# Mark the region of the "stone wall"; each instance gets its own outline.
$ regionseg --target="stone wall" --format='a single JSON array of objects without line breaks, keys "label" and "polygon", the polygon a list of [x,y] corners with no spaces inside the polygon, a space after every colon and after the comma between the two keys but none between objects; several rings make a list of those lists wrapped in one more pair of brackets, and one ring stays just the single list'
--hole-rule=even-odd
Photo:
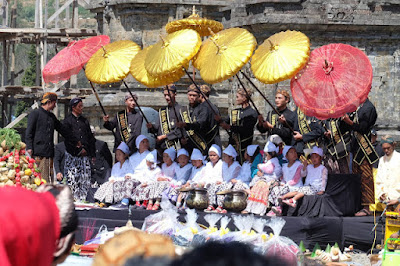
[{"label": "stone wall", "polygon": [[[155,1],[147,0],[105,0],[101,1],[91,1],[90,7],[91,11],[97,13],[99,31],[110,36],[112,40],[129,39],[134,41],[143,46],[147,46],[159,41],[159,34],[166,34],[164,27],[167,22],[189,16],[192,11],[192,5],[196,5],[197,12],[202,16],[220,21],[224,24],[225,28],[236,27],[244,27],[254,34],[259,44],[271,35],[280,31],[289,29],[302,31],[310,38],[313,49],[329,43],[341,42],[358,47],[367,54],[373,66],[374,74],[370,99],[377,106],[378,116],[377,127],[381,130],[380,135],[390,133],[400,138],[399,128],[400,114],[400,82],[399,78],[400,60],[400,1],[336,0],[272,0],[268,1],[258,0],[228,0],[224,1],[212,0],[159,0]],[[213,96],[212,101],[222,108],[224,114],[234,103],[234,92],[238,85],[236,80],[232,79],[213,86]],[[149,92],[133,79],[129,78],[128,83],[134,90],[138,91],[143,105],[152,106],[156,108],[164,104],[161,92]],[[282,88],[290,90],[289,81],[285,81],[274,85],[266,85],[252,79],[272,102],[277,88]],[[255,93],[254,102],[264,114],[270,109],[259,95]],[[183,78],[177,84],[182,95],[189,83],[188,79]],[[185,102],[184,94],[179,100]],[[201,79],[197,73],[196,80]],[[246,72],[251,74],[246,66]]]}]

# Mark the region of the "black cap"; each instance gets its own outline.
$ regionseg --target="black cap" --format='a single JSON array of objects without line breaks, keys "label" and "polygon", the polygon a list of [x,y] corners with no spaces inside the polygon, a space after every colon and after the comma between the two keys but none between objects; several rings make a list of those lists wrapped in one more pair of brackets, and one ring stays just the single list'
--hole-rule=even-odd
[{"label": "black cap", "polygon": [[82,99],[78,97],[71,99],[70,104],[69,103],[70,107],[74,107],[75,106],[80,102],[82,102]]}]

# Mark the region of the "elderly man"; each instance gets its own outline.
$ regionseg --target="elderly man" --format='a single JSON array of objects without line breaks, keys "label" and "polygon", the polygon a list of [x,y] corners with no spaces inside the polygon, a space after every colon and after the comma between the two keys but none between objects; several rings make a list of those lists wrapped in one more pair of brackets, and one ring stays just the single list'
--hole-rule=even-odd
[{"label": "elderly man", "polygon": [[375,186],[375,191],[380,201],[385,203],[390,206],[399,204],[400,200],[400,173],[399,169],[400,163],[400,154],[395,149],[395,143],[392,137],[388,136],[384,136],[381,141],[383,150],[385,155],[379,159],[379,165],[377,173]]},{"label": "elderly man", "polygon": [[[130,94],[128,91],[125,96],[125,104],[126,108],[117,113],[114,119],[110,121],[108,115],[103,117],[104,123],[104,128],[105,128],[111,131],[116,130],[114,136],[115,139],[113,153],[121,142],[125,142],[130,149],[131,154],[139,147],[134,147],[135,140],[137,136],[141,135],[141,130],[143,119],[141,114],[135,110],[136,104],[135,100],[139,97],[134,93]],[[133,94],[133,96],[135,99],[131,98]]]},{"label": "elderly man", "polygon": [[44,179],[50,183],[54,183],[53,172],[54,142],[54,128],[66,138],[68,131],[64,130],[60,122],[51,111],[56,107],[57,99],[57,94],[49,92],[43,95],[41,102],[41,106],[30,113],[28,117],[28,122],[26,132],[26,137],[27,151],[31,157],[32,155],[37,163]]}]

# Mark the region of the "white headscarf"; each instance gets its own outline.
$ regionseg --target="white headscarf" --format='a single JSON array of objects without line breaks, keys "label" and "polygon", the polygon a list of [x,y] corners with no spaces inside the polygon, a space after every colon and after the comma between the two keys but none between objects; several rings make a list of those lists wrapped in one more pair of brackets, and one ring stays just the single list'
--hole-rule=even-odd
[{"label": "white headscarf", "polygon": [[118,145],[117,149],[122,151],[124,153],[129,155],[130,151],[128,146],[125,142],[121,142],[119,146]]},{"label": "white headscarf", "polygon": [[257,145],[249,145],[246,150],[248,155],[251,156],[253,156],[255,152],[259,146]]},{"label": "white headscarf", "polygon": [[210,148],[208,152],[208,153],[213,152],[214,152],[219,156],[217,157],[221,157],[221,149],[218,145],[214,144],[210,147]]},{"label": "white headscarf", "polygon": [[291,148],[295,148],[293,146],[285,145],[282,152],[283,157],[286,158],[287,153]]},{"label": "white headscarf", "polygon": [[319,156],[323,157],[323,150],[320,148],[316,146],[314,146],[312,150],[312,153],[310,154],[314,154],[314,153],[319,155]]},{"label": "white headscarf", "polygon": [[156,164],[157,158],[157,151],[155,150],[151,151],[153,152],[148,153],[148,154],[145,159],[147,160],[145,161],[148,161],[154,164]]},{"label": "white headscarf", "polygon": [[177,158],[181,155],[185,155],[189,157],[189,154],[187,150],[183,148],[182,148],[178,150],[177,154]]},{"label": "white headscarf", "polygon": [[136,148],[139,149],[139,146],[142,140],[143,141],[145,139],[149,140],[148,139],[145,135],[140,135],[136,138],[135,142]]},{"label": "white headscarf", "polygon": [[280,145],[278,144],[283,143],[283,141],[281,137],[279,135],[275,134],[273,136],[272,134],[269,138],[269,141],[276,145]]},{"label": "white headscarf", "polygon": [[234,158],[234,161],[237,155],[237,153],[233,146],[230,144],[227,146],[228,147],[224,149],[223,153]]},{"label": "white headscarf", "polygon": [[167,155],[172,159],[170,160],[174,161],[176,157],[176,152],[175,148],[171,147],[172,148],[169,148],[165,150],[164,151],[163,153],[169,154]]},{"label": "white headscarf", "polygon": [[276,152],[276,146],[273,142],[269,141],[268,141],[265,146],[264,148],[264,152],[267,153],[272,152]]},{"label": "white headscarf", "polygon": [[200,150],[196,148],[194,148],[191,155],[190,159],[193,160],[203,160],[204,157],[203,156]]}]

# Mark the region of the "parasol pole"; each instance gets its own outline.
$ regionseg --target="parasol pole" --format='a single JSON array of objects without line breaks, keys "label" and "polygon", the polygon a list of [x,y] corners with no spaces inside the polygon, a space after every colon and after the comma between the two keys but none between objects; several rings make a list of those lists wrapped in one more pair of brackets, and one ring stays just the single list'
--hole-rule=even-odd
[{"label": "parasol pole", "polygon": [[258,115],[260,115],[260,113],[251,97],[245,87],[241,80],[239,78],[237,74],[236,73],[236,78],[237,78],[239,82],[246,94],[249,99],[249,100],[252,104]]},{"label": "parasol pole", "polygon": [[[180,120],[176,111],[175,106],[176,102],[174,97],[174,99],[172,103],[173,104],[172,108],[174,112],[176,120],[178,121],[176,122],[180,122]],[[168,87],[168,85],[165,86],[165,87],[172,102],[172,99],[171,95],[170,90]],[[182,133],[184,133],[182,128],[180,128],[181,134],[182,134],[182,138],[184,138],[184,134]]]},{"label": "parasol pole", "polygon": [[188,72],[185,67],[182,67],[184,71],[185,71],[187,75],[190,79],[191,81],[195,86],[198,91],[203,97],[208,105],[211,109],[214,114],[218,116],[217,112],[214,109],[206,96],[200,89]]},{"label": "parasol pole", "polygon": [[139,110],[146,122],[148,124],[149,122],[143,111],[135,98],[130,89],[126,83],[125,80],[122,80],[122,81],[127,89],[129,93],[134,101],[136,106],[137,106]]},{"label": "parasol pole", "polygon": [[[240,71],[243,75],[248,81],[260,94],[266,101],[271,107],[275,113],[276,112],[279,116],[281,115],[280,113],[272,104],[266,97],[258,88],[244,72]],[[289,128],[292,133],[294,132],[293,128],[289,125],[287,121],[285,119],[285,125]]]},{"label": "parasol pole", "polygon": [[[89,80],[89,82],[91,86],[93,92],[99,104],[99,105],[101,108],[104,115],[105,116],[107,116],[107,114],[101,102],[98,94],[92,82],[92,81]],[[82,67],[85,72],[85,67],[84,66]]]}]

